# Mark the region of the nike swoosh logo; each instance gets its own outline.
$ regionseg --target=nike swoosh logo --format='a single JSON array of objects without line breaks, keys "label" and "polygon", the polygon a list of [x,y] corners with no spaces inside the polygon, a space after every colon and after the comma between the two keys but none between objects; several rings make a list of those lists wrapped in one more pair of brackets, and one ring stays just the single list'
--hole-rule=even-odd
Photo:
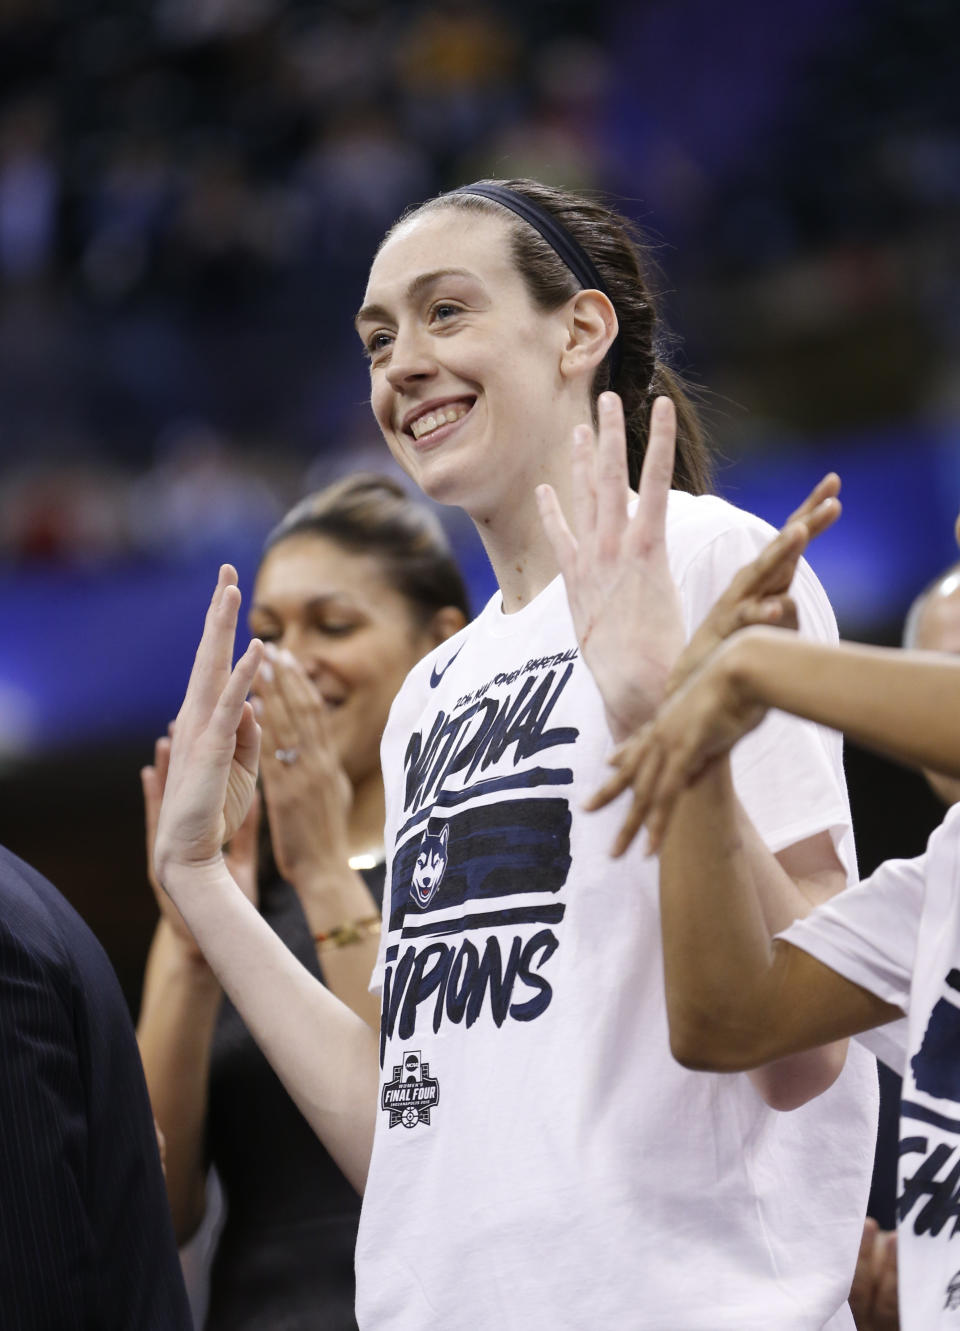
[{"label": "nike swoosh logo", "polygon": [[440,671],[437,670],[435,665],[432,669],[430,684],[431,689],[436,688],[442,680],[443,676],[455,660],[462,650],[462,646],[446,663]]}]

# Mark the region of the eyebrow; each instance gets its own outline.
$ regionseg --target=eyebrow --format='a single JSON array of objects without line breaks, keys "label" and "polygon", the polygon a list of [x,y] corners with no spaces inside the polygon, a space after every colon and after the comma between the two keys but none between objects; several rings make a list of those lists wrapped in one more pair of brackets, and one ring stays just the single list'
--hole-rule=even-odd
[{"label": "eyebrow", "polygon": [[[476,274],[461,268],[443,268],[419,275],[410,282],[404,293],[403,299],[409,302],[421,296],[426,289],[440,280],[451,277],[464,277],[476,280]],[[355,328],[363,321],[380,320],[390,321],[390,313],[383,305],[371,304],[362,307],[354,318]]]}]

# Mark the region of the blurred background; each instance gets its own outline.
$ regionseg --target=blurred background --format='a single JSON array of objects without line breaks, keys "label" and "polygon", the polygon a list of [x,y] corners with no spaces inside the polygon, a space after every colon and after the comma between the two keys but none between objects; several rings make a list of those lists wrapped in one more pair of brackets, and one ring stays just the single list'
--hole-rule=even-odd
[{"label": "blurred background", "polygon": [[[955,93],[960,10],[952,0],[729,0],[635,0],[631,3],[327,0],[0,0],[0,840],[41,868],[75,902],[108,948],[133,1006],[155,912],[144,874],[138,769],[178,705],[217,562],[229,557],[248,585],[265,532],[295,498],[353,468],[389,466],[366,406],[366,373],[351,326],[375,243],[406,204],[481,175],[532,175],[562,185],[605,190],[647,230],[656,249],[678,366],[705,387],[723,494],[779,524],[825,469],[843,474],[845,517],[811,554],[847,636],[893,643],[912,595],[956,555],[951,528],[960,500],[960,101]],[[863,870],[890,854],[916,854],[939,813],[919,778],[850,749],[848,765]],[[483,556],[464,520],[446,514],[479,607],[493,587]]]}]

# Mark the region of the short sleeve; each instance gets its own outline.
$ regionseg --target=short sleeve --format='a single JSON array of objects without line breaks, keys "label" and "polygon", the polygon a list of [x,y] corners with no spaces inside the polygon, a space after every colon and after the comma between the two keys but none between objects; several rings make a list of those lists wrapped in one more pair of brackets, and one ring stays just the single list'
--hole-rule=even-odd
[{"label": "short sleeve", "polygon": [[927,853],[914,859],[885,861],[870,878],[831,899],[783,931],[778,937],[801,949],[852,982],[907,1013],[925,894]]},{"label": "short sleeve", "polygon": [[[774,853],[824,831],[829,832],[851,882],[857,878],[851,819],[842,762],[842,736],[812,723],[773,709],[760,726],[737,745],[732,754],[732,769],[738,796],[762,839]],[[678,583],[689,635],[697,628],[739,569],[756,557],[776,533],[766,523],[732,509],[738,520],[719,533],[690,561]],[[797,605],[800,633],[811,640],[835,645],[838,640],[835,618],[825,593],[809,564],[801,560],[790,591]]]}]

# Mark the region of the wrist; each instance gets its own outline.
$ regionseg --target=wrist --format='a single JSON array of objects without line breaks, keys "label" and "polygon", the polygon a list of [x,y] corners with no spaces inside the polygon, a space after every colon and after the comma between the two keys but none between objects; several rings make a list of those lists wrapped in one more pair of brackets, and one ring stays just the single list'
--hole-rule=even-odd
[{"label": "wrist", "polygon": [[152,954],[157,956],[165,972],[190,986],[205,990],[219,991],[220,985],[195,939],[185,929],[184,925],[178,925],[162,915],[157,927]]},{"label": "wrist", "polygon": [[760,627],[752,627],[740,631],[729,639],[718,653],[716,659],[726,691],[742,708],[764,703],[763,690],[764,675],[771,667],[770,663],[765,664],[768,644],[771,634],[781,634],[784,630],[771,630]]},{"label": "wrist", "polygon": [[341,926],[345,921],[365,918],[375,913],[376,907],[363,879],[356,871],[344,864],[321,869],[314,866],[300,874],[291,877],[290,881],[299,898],[312,934],[326,933]]}]

